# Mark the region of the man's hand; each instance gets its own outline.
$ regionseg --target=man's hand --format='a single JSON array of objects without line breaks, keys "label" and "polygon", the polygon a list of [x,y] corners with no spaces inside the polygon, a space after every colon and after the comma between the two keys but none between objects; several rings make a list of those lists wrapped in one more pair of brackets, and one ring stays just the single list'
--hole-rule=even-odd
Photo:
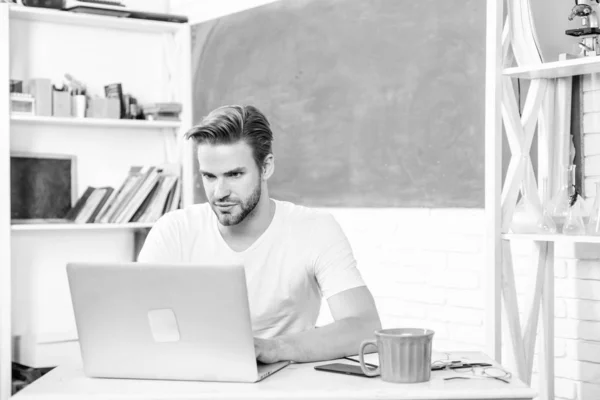
[{"label": "man's hand", "polygon": [[279,350],[278,341],[275,339],[263,339],[254,337],[254,343],[255,351],[257,360],[263,363],[267,364],[274,363],[280,361],[279,356]]}]

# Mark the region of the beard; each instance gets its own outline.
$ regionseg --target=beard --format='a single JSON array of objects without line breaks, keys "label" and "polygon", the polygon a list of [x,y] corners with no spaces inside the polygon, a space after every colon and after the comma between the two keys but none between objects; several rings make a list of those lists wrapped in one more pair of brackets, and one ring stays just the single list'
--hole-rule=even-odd
[{"label": "beard", "polygon": [[237,204],[226,211],[221,210],[215,204],[214,200],[210,202],[212,208],[220,223],[224,226],[232,226],[240,223],[256,208],[261,196],[261,184],[260,180],[252,192],[247,198],[236,201],[228,198],[223,199],[219,199],[219,201],[234,202]]}]

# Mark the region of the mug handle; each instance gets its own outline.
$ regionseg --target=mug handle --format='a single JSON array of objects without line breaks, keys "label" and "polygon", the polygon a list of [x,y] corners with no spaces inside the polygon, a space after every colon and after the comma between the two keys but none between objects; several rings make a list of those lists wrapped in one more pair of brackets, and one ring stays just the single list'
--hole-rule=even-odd
[{"label": "mug handle", "polygon": [[380,374],[380,368],[372,369],[368,368],[365,364],[364,357],[364,351],[367,346],[371,345],[377,348],[377,342],[374,340],[366,340],[361,343],[359,354],[359,359],[361,368],[364,374],[368,376],[372,377],[376,376]]}]

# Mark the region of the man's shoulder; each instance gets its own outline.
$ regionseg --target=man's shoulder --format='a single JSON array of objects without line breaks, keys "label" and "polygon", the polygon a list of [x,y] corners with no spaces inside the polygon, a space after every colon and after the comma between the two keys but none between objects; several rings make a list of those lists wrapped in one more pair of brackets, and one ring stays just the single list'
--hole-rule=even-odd
[{"label": "man's shoulder", "polygon": [[284,217],[286,223],[293,226],[311,229],[317,227],[326,225],[337,224],[336,220],[330,212],[321,209],[300,205],[286,201],[277,201],[277,205],[282,208]]},{"label": "man's shoulder", "polygon": [[[200,204],[194,204],[167,213],[160,217],[156,224],[159,227],[175,227],[182,228],[188,226],[197,226],[197,222],[205,220],[209,215],[210,208],[208,203],[202,203]],[[194,224],[190,224],[193,220]]]}]

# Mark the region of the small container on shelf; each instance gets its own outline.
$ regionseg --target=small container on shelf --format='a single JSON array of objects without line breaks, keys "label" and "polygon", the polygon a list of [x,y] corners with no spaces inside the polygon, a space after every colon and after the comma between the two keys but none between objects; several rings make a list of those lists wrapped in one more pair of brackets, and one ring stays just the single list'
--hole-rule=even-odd
[{"label": "small container on shelf", "polygon": [[521,196],[515,208],[510,226],[510,230],[514,233],[522,234],[533,233],[540,233],[538,226],[539,221],[543,219],[543,215],[539,208],[533,203],[526,189],[526,185],[522,183],[521,192]]},{"label": "small container on shelf", "polygon": [[537,223],[538,232],[542,233],[553,234],[557,233],[557,228],[549,210],[550,206],[548,199],[547,193],[548,187],[548,178],[543,178],[541,184],[542,213],[542,215]]},{"label": "small container on shelf", "polygon": [[72,116],[72,112],[71,95],[65,87],[59,87],[53,86],[52,95],[52,116],[55,117],[68,118]]},{"label": "small container on shelf", "polygon": [[72,105],[72,116],[78,118],[86,118],[87,100],[86,96],[81,94],[71,95]]},{"label": "small container on shelf", "polygon": [[585,203],[576,188],[575,181],[575,174],[576,166],[571,164],[562,168],[561,181],[558,191],[551,201],[550,212],[559,232],[568,235],[584,235],[586,232],[585,223],[588,217],[585,207]]},{"label": "small container on shelf", "polygon": [[24,115],[35,116],[35,98],[31,94],[23,93],[10,93],[10,101],[11,113],[14,115]]},{"label": "small container on shelf", "polygon": [[[547,233],[551,233],[553,223],[551,219],[547,222],[547,213],[544,212],[544,208],[539,200],[534,193],[529,193],[529,188],[535,187],[531,179],[533,175],[530,170],[530,166],[526,163],[525,171],[524,175],[525,177],[521,185],[520,192],[520,197],[515,208],[512,219],[510,229],[513,233],[522,234]],[[557,228],[554,225],[554,233]]]}]

